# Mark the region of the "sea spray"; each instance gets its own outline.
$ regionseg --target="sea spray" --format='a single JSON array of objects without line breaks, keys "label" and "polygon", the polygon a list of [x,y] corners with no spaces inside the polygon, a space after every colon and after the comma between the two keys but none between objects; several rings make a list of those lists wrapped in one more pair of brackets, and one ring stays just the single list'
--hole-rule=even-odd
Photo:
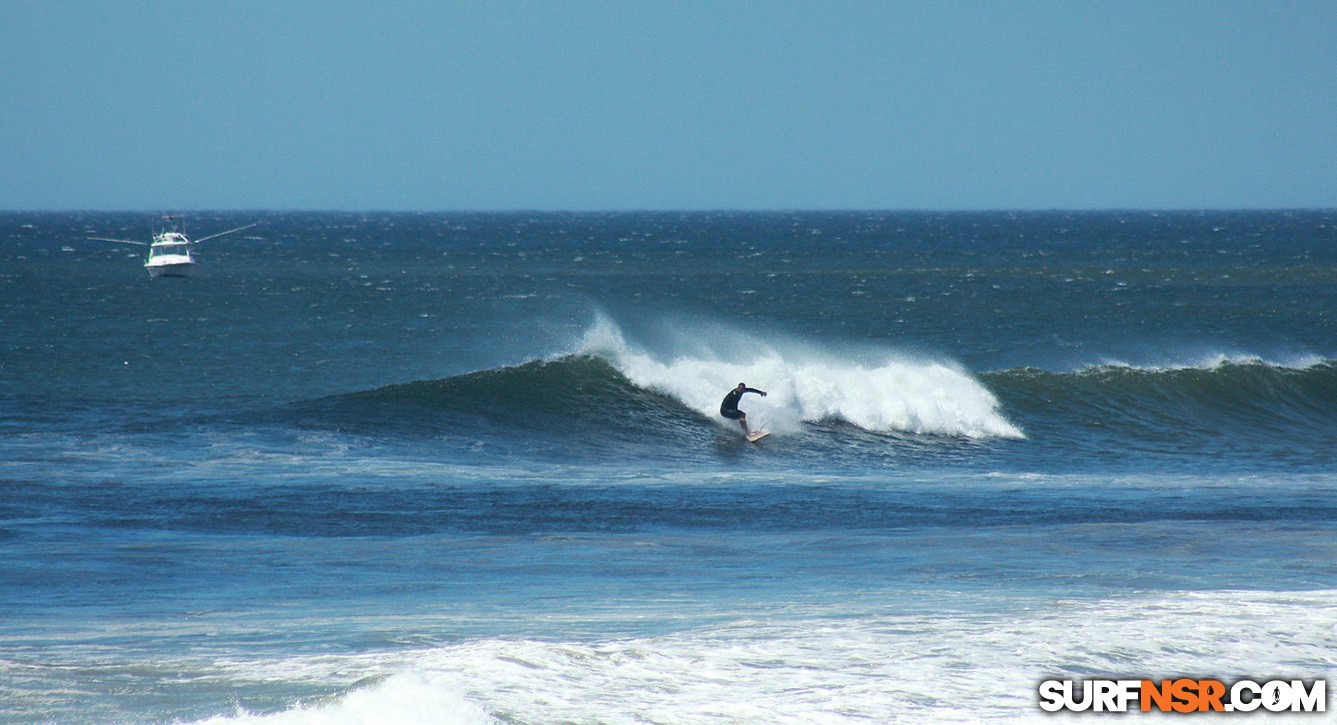
[{"label": "sea spray", "polygon": [[[730,360],[699,338],[692,352],[665,360],[628,341],[618,325],[601,314],[578,345],[578,353],[605,357],[635,385],[667,394],[725,426],[728,422],[716,414],[723,394],[741,382],[769,392],[765,398],[749,398],[743,407],[753,425],[781,433],[796,433],[804,423],[839,419],[870,431],[962,436],[976,438],[996,437],[1021,438],[1025,435],[1001,414],[998,401],[985,386],[957,366],[940,361],[920,360],[884,351],[881,361],[868,363],[866,353],[843,360],[839,353],[795,342],[773,344],[751,339],[751,358]],[[733,336],[747,337],[745,331],[732,331]]]}]

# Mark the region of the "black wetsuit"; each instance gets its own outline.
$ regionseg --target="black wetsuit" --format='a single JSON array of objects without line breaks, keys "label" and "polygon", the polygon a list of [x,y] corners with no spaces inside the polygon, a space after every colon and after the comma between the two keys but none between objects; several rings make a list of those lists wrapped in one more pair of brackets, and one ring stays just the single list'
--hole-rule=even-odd
[{"label": "black wetsuit", "polygon": [[738,403],[743,394],[749,392],[761,394],[762,391],[748,387],[742,390],[734,389],[727,394],[721,404],[720,413],[723,417],[738,421],[744,415],[738,408]]}]

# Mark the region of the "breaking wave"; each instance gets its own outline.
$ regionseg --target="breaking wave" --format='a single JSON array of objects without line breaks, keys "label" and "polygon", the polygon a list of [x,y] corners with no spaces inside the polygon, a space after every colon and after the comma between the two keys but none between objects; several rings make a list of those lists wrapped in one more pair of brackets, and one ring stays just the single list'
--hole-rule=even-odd
[{"label": "breaking wave", "polygon": [[696,335],[693,353],[659,357],[628,342],[619,326],[601,317],[586,334],[580,346],[581,353],[605,358],[636,386],[662,393],[723,425],[733,425],[716,414],[722,397],[740,381],[768,392],[765,398],[745,396],[743,407],[753,424],[780,433],[796,433],[804,423],[838,420],[872,431],[972,437],[1025,437],[1000,413],[998,401],[983,384],[955,365],[886,354],[869,362],[857,360],[870,355],[843,356],[798,343],[779,346],[752,341],[755,351],[748,358],[732,358],[709,342],[719,335]]},{"label": "breaking wave", "polygon": [[1337,444],[1331,421],[1337,417],[1337,365],[1323,358],[1273,362],[1249,356],[1217,356],[1175,365],[1099,364],[1066,373],[1028,367],[973,374],[949,361],[879,349],[838,348],[775,336],[760,337],[731,327],[699,323],[630,334],[613,321],[600,317],[568,348],[544,358],[440,379],[400,384],[333,398],[318,412],[327,424],[367,427],[365,417],[381,432],[448,429],[466,439],[516,442],[517,453],[541,444],[560,452],[576,442],[586,451],[653,451],[666,445],[694,447],[713,436],[739,434],[735,424],[717,414],[721,398],[740,382],[768,392],[766,397],[749,394],[740,403],[752,427],[771,431],[777,440],[803,435],[808,454],[846,450],[847,446],[910,437],[920,442],[1025,440],[1037,461],[1077,454],[1116,456],[1197,451],[1234,460],[1246,456],[1288,460],[1313,446]]},{"label": "breaking wave", "polygon": [[698,428],[710,422],[732,432],[735,425],[717,414],[721,400],[740,380],[769,393],[766,397],[747,395],[741,405],[752,425],[780,435],[800,433],[806,423],[843,422],[874,433],[897,433],[975,438],[1025,436],[1000,413],[998,401],[982,383],[952,364],[888,356],[871,363],[841,359],[836,355],[795,345],[784,348],[758,345],[747,359],[731,359],[724,349],[712,349],[697,336],[693,353],[665,355],[631,343],[614,323],[600,318],[573,349],[545,359],[436,380],[412,382],[344,396],[340,400],[403,404],[537,430],[570,431],[594,427],[606,433],[625,428]]}]

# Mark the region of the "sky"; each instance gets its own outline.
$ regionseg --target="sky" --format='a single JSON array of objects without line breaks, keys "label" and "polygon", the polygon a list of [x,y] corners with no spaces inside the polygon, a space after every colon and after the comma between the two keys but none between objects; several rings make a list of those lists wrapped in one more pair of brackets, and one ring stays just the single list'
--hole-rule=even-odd
[{"label": "sky", "polygon": [[0,0],[0,210],[455,210],[1160,209],[1337,208],[1337,5],[1330,0],[1072,0],[696,1],[345,0]]}]

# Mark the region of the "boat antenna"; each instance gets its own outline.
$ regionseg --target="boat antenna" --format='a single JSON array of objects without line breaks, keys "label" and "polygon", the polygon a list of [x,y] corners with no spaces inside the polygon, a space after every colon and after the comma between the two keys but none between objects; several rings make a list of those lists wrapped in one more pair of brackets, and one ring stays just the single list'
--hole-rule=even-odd
[{"label": "boat antenna", "polygon": [[196,240],[192,243],[197,244],[205,241],[229,234],[256,226],[261,222],[256,222],[251,224],[250,224],[225,231]]}]

